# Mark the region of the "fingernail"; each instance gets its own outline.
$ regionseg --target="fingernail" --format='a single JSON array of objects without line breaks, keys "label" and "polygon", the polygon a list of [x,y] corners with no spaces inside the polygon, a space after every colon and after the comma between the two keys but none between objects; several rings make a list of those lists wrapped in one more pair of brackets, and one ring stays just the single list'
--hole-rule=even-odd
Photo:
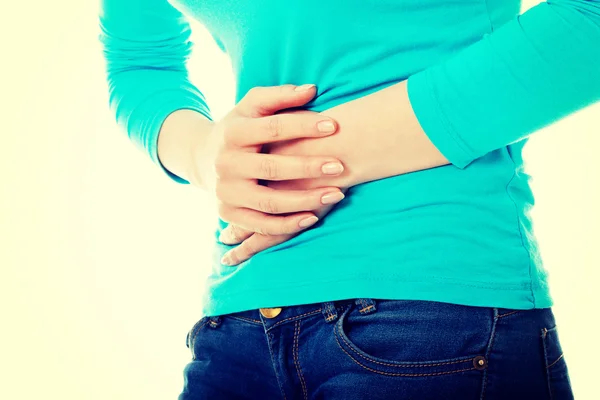
[{"label": "fingernail", "polygon": [[295,87],[294,91],[306,91],[310,89],[316,85],[314,84],[306,84],[299,86]]},{"label": "fingernail", "polygon": [[221,264],[228,265],[229,267],[231,264],[232,266],[231,261],[228,255],[224,255],[221,260]]},{"label": "fingernail", "polygon": [[320,133],[330,133],[334,131],[335,131],[335,126],[333,122],[329,120],[326,120],[318,122],[317,127]]},{"label": "fingernail", "polygon": [[302,228],[305,228],[314,224],[318,221],[318,217],[314,216],[312,216],[301,220],[298,225]]},{"label": "fingernail", "polygon": [[322,204],[326,205],[327,204],[331,204],[336,203],[340,201],[345,197],[343,193],[341,192],[332,192],[326,194],[322,196],[321,200]]},{"label": "fingernail", "polygon": [[341,173],[345,170],[342,164],[338,162],[330,162],[325,164],[322,167],[322,172],[327,175],[336,175]]}]

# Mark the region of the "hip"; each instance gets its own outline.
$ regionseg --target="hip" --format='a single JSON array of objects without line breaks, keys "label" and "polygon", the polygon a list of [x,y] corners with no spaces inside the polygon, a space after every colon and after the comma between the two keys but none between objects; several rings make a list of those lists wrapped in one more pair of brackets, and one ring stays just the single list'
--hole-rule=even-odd
[{"label": "hip", "polygon": [[[186,342],[191,351],[192,360],[186,367],[186,385],[180,399],[198,399],[230,393],[228,398],[345,399],[527,399],[573,399],[566,361],[558,335],[558,328],[551,307],[525,310],[469,306],[431,301],[358,298],[346,300],[259,309],[202,318],[188,334]],[[238,366],[232,370],[232,363]]]}]

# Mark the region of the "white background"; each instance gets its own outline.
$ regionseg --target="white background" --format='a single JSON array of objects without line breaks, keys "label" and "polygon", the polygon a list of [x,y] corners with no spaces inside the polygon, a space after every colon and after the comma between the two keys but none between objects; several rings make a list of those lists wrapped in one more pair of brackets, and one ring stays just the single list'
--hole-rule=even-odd
[{"label": "white background", "polygon": [[[97,1],[18,1],[2,8],[0,24],[2,47],[0,70],[2,141],[0,148],[0,301],[0,399],[137,399],[154,400],[175,399],[183,386],[182,370],[191,355],[185,345],[185,335],[200,315],[202,284],[208,269],[212,231],[207,223],[214,215],[208,197],[196,189],[170,182],[117,128],[108,109],[102,54],[97,39]],[[536,197],[535,228],[549,273],[559,329],[577,399],[597,399],[596,362],[599,357],[596,326],[599,258],[597,248],[600,194],[597,190],[600,169],[597,156],[600,130],[600,103],[533,135],[525,154]],[[234,85],[228,58],[220,52],[202,26],[194,25],[196,48],[190,68],[195,83],[205,93],[214,117],[219,118],[233,105]]]}]

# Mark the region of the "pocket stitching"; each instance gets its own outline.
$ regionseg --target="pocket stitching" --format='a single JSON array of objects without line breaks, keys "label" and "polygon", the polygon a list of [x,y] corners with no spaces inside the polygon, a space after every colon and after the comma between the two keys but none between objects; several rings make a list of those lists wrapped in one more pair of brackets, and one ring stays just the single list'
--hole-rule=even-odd
[{"label": "pocket stitching", "polygon": [[[358,361],[349,353],[342,347],[336,333],[335,338],[337,343],[341,350],[350,357],[350,359],[363,368],[372,372],[384,375],[393,376],[415,377],[420,376],[434,376],[451,374],[469,371],[476,369],[473,367],[466,369],[433,373],[412,374],[402,373],[395,373],[380,371],[370,368],[362,364]],[[334,329],[335,331],[337,328],[337,323]],[[419,366],[427,366],[425,365],[416,365]]]},{"label": "pocket stitching", "polygon": [[555,327],[549,329],[545,328],[542,329],[542,337],[544,344],[544,352],[545,356],[546,368],[549,369],[559,362],[564,356],[564,352],[561,347],[561,352],[559,356],[551,363],[549,363],[547,351],[547,347],[549,346],[547,339],[549,332],[555,332],[555,335],[557,330],[557,326],[553,326]]},{"label": "pocket stitching", "polygon": [[303,399],[308,399],[308,394],[305,380],[302,371],[299,360],[299,344],[300,324],[301,320],[296,320],[294,326],[294,341],[293,350],[294,362],[302,387],[303,395]]},{"label": "pocket stitching", "polygon": [[516,310],[502,314],[500,314],[496,317],[498,318],[501,318],[516,314],[521,312],[524,310]]},{"label": "pocket stitching", "polygon": [[202,327],[206,326],[209,323],[210,319],[208,316],[203,316],[200,320],[196,322],[190,331],[189,343],[189,347],[192,353],[192,358],[195,359],[195,354],[194,347],[197,336]]},{"label": "pocket stitching", "polygon": [[[349,356],[356,363],[369,370],[375,371],[363,365],[344,349],[339,340],[341,338],[348,348],[363,359],[368,362],[395,368],[413,368],[434,367],[461,363],[472,362],[475,358],[475,356],[468,356],[463,358],[444,361],[416,362],[413,363],[409,362],[388,363],[378,360],[374,357],[362,353],[358,351],[355,345],[345,338],[342,328],[344,320],[351,308],[350,305],[343,313],[336,324],[334,326],[334,334],[337,343],[341,350]],[[477,369],[473,366],[472,368],[439,373],[425,374],[401,374],[398,376],[427,376],[454,373]],[[380,372],[384,374],[399,375],[397,374]]]},{"label": "pocket stitching", "polygon": [[[550,363],[549,362],[549,357],[548,350],[550,346],[550,342],[548,338],[550,333],[552,332],[556,335],[558,335],[557,330],[557,325],[549,329],[545,328],[541,329],[542,333],[542,339],[544,355],[544,361],[546,365],[546,377],[550,398],[554,398],[553,383],[554,380],[551,375],[552,373],[552,368],[562,360],[564,363],[564,351],[560,348],[560,354],[557,359]],[[559,341],[558,340],[558,336],[555,336],[555,340]],[[561,344],[558,342],[559,346]]]},{"label": "pocket stitching", "polygon": [[229,315],[227,315],[224,317],[236,319],[243,321],[252,323],[254,325],[262,325],[262,322],[258,320],[253,319],[239,316]]},{"label": "pocket stitching", "polygon": [[447,365],[467,362],[472,361],[475,357],[466,356],[467,358],[451,361],[437,362],[439,361],[423,362],[408,362],[388,363],[383,362],[370,358],[365,355],[360,353],[355,349],[353,344],[348,342],[341,334],[337,328],[339,327],[336,324],[336,340],[338,336],[341,337],[344,342],[348,347],[351,350],[359,356],[367,361],[375,363],[386,366],[403,368],[424,367],[430,367]]},{"label": "pocket stitching", "polygon": [[545,368],[549,369],[562,359],[564,357],[564,353],[560,353],[562,354],[552,363]]}]

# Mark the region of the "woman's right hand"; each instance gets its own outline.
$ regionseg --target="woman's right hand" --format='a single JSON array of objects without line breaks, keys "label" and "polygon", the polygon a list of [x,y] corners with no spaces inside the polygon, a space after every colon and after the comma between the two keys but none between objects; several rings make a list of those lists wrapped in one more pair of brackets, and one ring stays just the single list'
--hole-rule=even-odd
[{"label": "woman's right hand", "polygon": [[209,134],[202,141],[198,140],[192,151],[192,183],[198,182],[205,188],[215,193],[218,201],[220,218],[226,222],[263,235],[282,235],[296,233],[316,223],[318,219],[313,211],[329,204],[335,204],[344,198],[338,187],[325,187],[303,190],[277,190],[260,184],[259,180],[278,181],[317,178],[340,175],[343,171],[343,165],[336,158],[321,156],[291,156],[260,153],[265,144],[302,138],[313,138],[329,136],[337,130],[337,124],[333,119],[316,112],[306,112],[295,114],[275,114],[280,110],[303,105],[313,98],[316,91],[314,85],[284,85],[280,86],[252,88],[224,118],[213,123]]}]

